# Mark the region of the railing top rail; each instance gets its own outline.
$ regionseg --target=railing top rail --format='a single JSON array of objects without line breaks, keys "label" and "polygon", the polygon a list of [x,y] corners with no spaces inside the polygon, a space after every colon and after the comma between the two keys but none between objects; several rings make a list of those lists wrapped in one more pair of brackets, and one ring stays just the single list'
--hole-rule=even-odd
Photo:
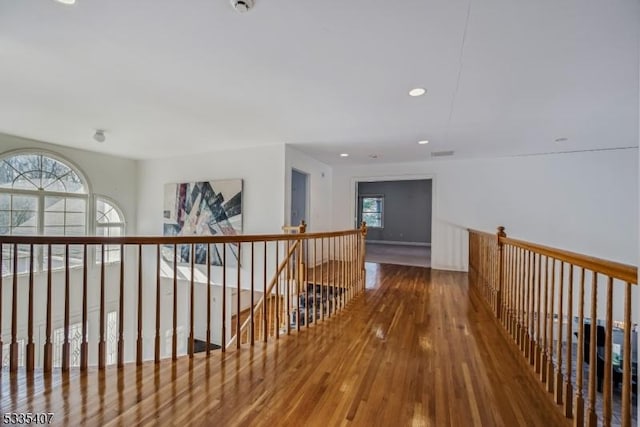
[{"label": "railing top rail", "polygon": [[466,230],[470,233],[472,233],[482,235],[489,237],[496,238],[496,234],[494,233],[490,233],[483,231],[469,228]]},{"label": "railing top rail", "polygon": [[272,241],[293,241],[320,238],[326,238],[360,234],[363,230],[359,229],[324,232],[293,234],[266,234],[223,236],[131,236],[113,237],[91,236],[10,236],[4,235],[0,237],[0,244],[67,245],[94,245],[98,244],[113,245],[127,245],[204,244],[240,243]]},{"label": "railing top rail", "polygon": [[472,229],[467,229],[471,233],[494,237],[497,243],[514,246],[578,266],[628,283],[637,284],[637,280],[638,268],[634,266],[577,253],[565,250],[502,236],[498,238],[497,234],[494,234]]},{"label": "railing top rail", "polygon": [[617,262],[581,254],[569,251],[528,242],[507,237],[500,237],[499,241],[504,244],[522,248],[528,250],[593,271],[628,283],[637,284],[637,277],[638,271],[636,266],[629,265]]}]

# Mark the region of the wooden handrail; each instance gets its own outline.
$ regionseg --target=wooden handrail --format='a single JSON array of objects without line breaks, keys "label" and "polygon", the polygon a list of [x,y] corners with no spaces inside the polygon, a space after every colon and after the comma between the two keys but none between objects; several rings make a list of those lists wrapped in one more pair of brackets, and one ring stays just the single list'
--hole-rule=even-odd
[{"label": "wooden handrail", "polygon": [[98,245],[102,244],[109,245],[135,245],[204,244],[238,243],[284,241],[297,241],[318,238],[327,238],[361,234],[361,229],[297,234],[263,234],[226,236],[131,236],[113,237],[91,236],[28,236],[4,235],[0,236],[0,244],[39,245]]},{"label": "wooden handrail", "polygon": [[[472,284],[481,294],[515,344],[549,393],[553,393],[555,402],[563,407],[564,416],[574,419],[574,426],[611,425],[616,409],[624,427],[631,427],[632,383],[637,381],[637,373],[631,367],[637,363],[633,356],[631,335],[636,333],[632,315],[632,287],[637,285],[637,267],[508,237],[500,226],[496,234],[469,229],[469,271]],[[613,397],[614,385],[622,383],[622,397],[617,403]],[[622,295],[624,304],[624,313],[617,313],[614,319],[614,305],[619,304]],[[614,359],[614,339],[617,346],[623,345]],[[588,367],[588,377],[585,385],[584,369]],[[577,349],[573,351],[574,335],[577,340]],[[574,334],[574,321],[578,326]],[[588,397],[583,393],[588,387]]]},{"label": "wooden handrail", "polygon": [[[354,297],[364,289],[364,241],[366,227],[349,230],[306,233],[306,223],[296,227],[285,227],[286,231],[294,233],[226,236],[0,236],[0,252],[10,250],[0,268],[0,310],[9,322],[1,325],[6,336],[5,328],[10,327],[10,341],[0,346],[0,358],[9,356],[9,372],[16,372],[20,366],[31,372],[41,365],[47,373],[58,367],[65,371],[76,366],[85,371],[92,364],[103,370],[108,363],[123,367],[126,347],[132,361],[139,365],[150,356],[157,363],[164,357],[178,358],[178,342],[187,343],[187,354],[193,358],[200,340],[205,339],[207,356],[212,342],[212,320],[221,335],[214,339],[224,353],[234,341],[238,350],[250,335],[251,346],[257,340],[256,328],[266,343],[270,337],[278,339],[285,324],[290,335],[294,321],[299,332],[300,326],[337,313]],[[321,274],[325,263],[330,275],[320,278],[324,300],[318,305],[305,284],[311,249],[313,247],[314,269],[318,239],[321,247]],[[239,315],[234,319],[235,337],[229,337],[227,313],[232,303],[240,315],[244,283],[251,285],[250,318],[242,323]],[[206,275],[205,283],[212,284],[213,265],[220,267],[215,273],[221,276],[221,300],[218,304],[210,286],[196,286],[196,276]],[[46,303],[45,336],[39,338],[36,329],[36,306]],[[273,278],[268,276],[267,252],[275,254]],[[180,287],[185,289],[186,311],[179,313]],[[255,242],[259,243],[263,265],[256,270]],[[124,334],[126,310],[131,310],[130,334]],[[105,257],[110,247],[120,248],[116,259]],[[254,295],[257,283],[263,292],[262,298],[255,304]],[[179,286],[178,269],[183,269],[188,277]],[[98,301],[95,315],[88,312],[92,300]],[[346,274],[349,268],[359,269],[359,276]],[[171,297],[163,298],[165,286],[173,291]],[[54,321],[54,314],[64,310],[63,319]],[[360,245],[346,249],[349,240],[358,241]],[[99,251],[99,258],[93,260],[94,252],[89,245]],[[60,297],[52,298],[55,288]],[[111,312],[111,307],[117,307],[118,314]],[[281,260],[278,252],[286,248]],[[196,325],[206,318],[206,325]],[[313,314],[308,310],[314,301]],[[80,345],[80,354],[75,351],[76,345]],[[286,271],[286,284],[281,280]],[[315,313],[320,304],[322,313]],[[100,266],[89,269],[94,262]],[[80,298],[72,298],[77,291]],[[230,285],[234,293],[227,292]]]},{"label": "wooden handrail", "polygon": [[629,265],[617,262],[589,256],[565,250],[528,242],[507,237],[500,237],[499,241],[504,244],[510,245],[534,252],[561,261],[580,267],[603,274],[610,277],[626,282],[637,284],[638,270],[636,266]]},{"label": "wooden handrail", "polygon": [[512,237],[497,237],[496,234],[469,228],[468,231],[473,233],[490,237],[496,239],[501,244],[511,245],[520,248],[540,254],[590,270],[595,271],[622,281],[637,284],[638,270],[637,266],[630,265],[581,254],[562,249],[555,248],[539,244],[511,238]]},{"label": "wooden handrail", "polygon": [[282,227],[282,231],[286,234],[299,233],[305,233],[307,225],[305,221],[303,220],[302,220],[300,225],[294,226],[286,226],[286,225]]},{"label": "wooden handrail", "polygon": [[496,238],[496,233],[491,233],[484,231],[471,228],[467,228],[467,231],[470,233],[487,236],[487,237]]}]

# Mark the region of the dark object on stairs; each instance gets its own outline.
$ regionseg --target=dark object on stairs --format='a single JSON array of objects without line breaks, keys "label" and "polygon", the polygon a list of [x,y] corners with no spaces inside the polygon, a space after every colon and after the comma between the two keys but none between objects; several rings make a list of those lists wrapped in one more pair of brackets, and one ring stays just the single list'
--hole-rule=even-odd
[{"label": "dark object on stairs", "polygon": [[[604,349],[606,337],[605,327],[601,325],[597,325],[596,334],[596,367],[597,389],[598,392],[602,392],[605,367],[604,357],[605,353]],[[583,359],[585,363],[589,364],[590,356],[591,324],[585,323],[584,326],[584,334]],[[619,386],[623,379],[622,371],[613,366],[612,371],[612,379],[613,387],[615,388]],[[631,383],[637,382],[637,373],[635,373]]]},{"label": "dark object on stairs", "polygon": [[[194,353],[200,353],[206,351],[206,347],[207,343],[206,342],[202,340],[194,339]],[[212,350],[216,350],[221,348],[221,346],[216,344],[210,343],[209,344],[209,349]]]}]

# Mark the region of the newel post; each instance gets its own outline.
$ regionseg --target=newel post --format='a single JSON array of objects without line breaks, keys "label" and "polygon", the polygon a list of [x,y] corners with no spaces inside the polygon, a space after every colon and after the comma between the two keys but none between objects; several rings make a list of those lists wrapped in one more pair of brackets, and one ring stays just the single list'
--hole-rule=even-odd
[{"label": "newel post", "polygon": [[497,229],[498,260],[498,283],[496,295],[496,315],[498,319],[502,319],[502,293],[504,281],[504,253],[503,248],[504,244],[501,240],[501,238],[506,238],[505,227],[500,225]]},{"label": "newel post", "polygon": [[[301,239],[299,242],[298,259],[299,274],[298,289],[298,295],[305,287],[301,284],[306,283],[306,277],[307,275],[305,262],[305,240]],[[299,234],[304,234],[306,232],[307,225],[303,218],[299,226]]]},{"label": "newel post", "polygon": [[366,278],[365,262],[366,248],[366,244],[367,226],[365,221],[362,221],[360,229],[361,233],[360,244],[360,259],[361,277],[362,283],[361,285],[363,290],[365,288]]}]

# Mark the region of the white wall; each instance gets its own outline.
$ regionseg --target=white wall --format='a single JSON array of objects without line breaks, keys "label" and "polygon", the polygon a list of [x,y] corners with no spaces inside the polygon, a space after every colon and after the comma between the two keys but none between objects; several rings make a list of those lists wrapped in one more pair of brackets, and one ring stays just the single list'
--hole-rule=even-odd
[{"label": "white wall", "polygon": [[418,163],[333,167],[333,227],[340,228],[353,226],[354,217],[355,183],[358,178],[401,178],[422,176],[434,178],[432,265],[436,268],[467,270],[465,227],[469,227],[491,232],[499,225],[504,225],[510,236],[608,259],[634,264],[638,258],[638,157],[637,148],[623,150],[487,159],[436,161]]},{"label": "white wall", "polygon": [[284,145],[255,147],[235,150],[216,151],[185,156],[162,159],[142,160],[138,162],[138,233],[144,235],[162,235],[164,184],[171,183],[223,179],[243,179],[243,234],[270,233],[280,232],[284,216]]},{"label": "white wall", "polygon": [[295,169],[308,175],[309,197],[308,215],[310,215],[308,223],[308,231],[313,232],[332,230],[332,168],[327,164],[320,162],[297,150],[289,146],[285,146],[285,223],[289,224],[291,207],[291,170]]}]

